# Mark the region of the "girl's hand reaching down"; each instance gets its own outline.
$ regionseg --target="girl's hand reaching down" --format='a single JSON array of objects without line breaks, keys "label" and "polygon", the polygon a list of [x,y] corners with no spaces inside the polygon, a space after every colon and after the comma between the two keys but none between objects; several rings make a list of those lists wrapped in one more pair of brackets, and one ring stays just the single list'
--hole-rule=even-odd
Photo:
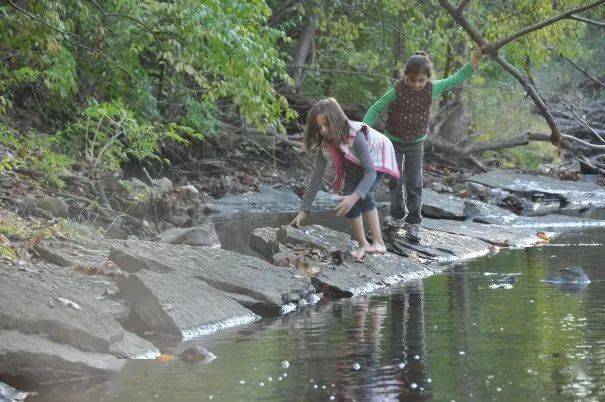
[{"label": "girl's hand reaching down", "polygon": [[336,211],[336,216],[343,216],[347,213],[348,213],[355,203],[359,200],[360,196],[355,192],[351,194],[343,197],[341,201],[338,206],[334,208],[335,213]]}]

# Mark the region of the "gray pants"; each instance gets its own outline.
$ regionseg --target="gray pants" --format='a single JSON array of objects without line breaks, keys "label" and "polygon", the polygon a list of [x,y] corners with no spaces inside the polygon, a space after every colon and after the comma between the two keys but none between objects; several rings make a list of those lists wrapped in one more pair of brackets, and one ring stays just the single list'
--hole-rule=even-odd
[{"label": "gray pants", "polygon": [[[423,181],[422,166],[424,150],[424,141],[420,141],[415,143],[401,143],[393,142],[398,165],[401,173],[399,180],[391,179],[389,186],[391,197],[390,212],[393,218],[400,219],[405,216],[405,222],[412,224],[418,224],[422,222],[421,214]],[[405,201],[403,195],[403,188],[404,183],[406,192]],[[403,171],[401,170],[402,166],[402,158],[404,163]]]}]

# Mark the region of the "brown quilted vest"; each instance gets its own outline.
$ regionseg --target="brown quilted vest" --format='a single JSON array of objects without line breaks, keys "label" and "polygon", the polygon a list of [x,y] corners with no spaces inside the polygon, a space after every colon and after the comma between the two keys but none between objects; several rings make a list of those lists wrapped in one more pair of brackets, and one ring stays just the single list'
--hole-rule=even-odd
[{"label": "brown quilted vest", "polygon": [[416,91],[409,86],[401,79],[395,84],[396,98],[390,105],[388,110],[386,126],[386,131],[393,136],[399,137],[406,142],[411,142],[420,137],[428,133],[429,125],[430,110],[432,102],[432,83],[428,82],[422,90]]}]

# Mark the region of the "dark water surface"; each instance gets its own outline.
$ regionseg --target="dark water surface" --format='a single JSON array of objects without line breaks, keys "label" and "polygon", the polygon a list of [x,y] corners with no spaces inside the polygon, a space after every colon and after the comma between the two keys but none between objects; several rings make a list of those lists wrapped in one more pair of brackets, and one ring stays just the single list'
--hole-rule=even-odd
[{"label": "dark water surface", "polygon": [[[576,234],[557,239],[549,246],[524,250],[507,250],[495,255],[455,266],[446,273],[378,294],[316,305],[280,318],[268,319],[208,336],[196,341],[218,357],[208,365],[190,364],[179,361],[130,361],[117,378],[82,400],[127,401],[206,401],[273,400],[277,401],[338,400],[378,401],[382,400],[437,401],[532,401],[605,400],[605,231]],[[216,223],[226,249],[246,251],[246,235],[252,227],[287,223],[292,216],[288,214],[270,218],[259,224],[258,220]],[[542,282],[552,272],[574,265],[582,266],[593,281],[584,290],[566,292]],[[508,274],[518,274],[512,289],[491,289],[490,285]]]}]

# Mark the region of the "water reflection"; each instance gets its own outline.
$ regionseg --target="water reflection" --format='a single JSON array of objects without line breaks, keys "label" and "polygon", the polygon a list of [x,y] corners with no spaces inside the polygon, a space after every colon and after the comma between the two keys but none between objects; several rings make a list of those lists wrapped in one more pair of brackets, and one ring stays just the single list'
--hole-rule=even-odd
[{"label": "water reflection", "polygon": [[[476,401],[603,400],[605,396],[605,274],[602,268],[602,248],[579,245],[507,251],[457,267],[447,274],[433,277],[379,294],[317,305],[283,317],[268,319],[243,327],[215,334],[196,341],[218,357],[208,365],[187,364],[177,360],[170,362],[130,362],[120,376],[94,397],[87,394],[85,400],[126,401],[168,400],[179,401],[219,400],[224,401],[257,400],[292,401],[324,400],[361,401],[396,400]],[[580,265],[593,282],[579,293],[566,293],[543,282],[550,274],[566,267]],[[512,289],[490,289],[489,285],[499,278],[520,272]],[[605,243],[605,233],[583,234],[581,243]],[[579,242],[577,235],[560,242]],[[62,397],[53,398],[47,395],[45,400],[67,400]],[[287,370],[281,367],[284,360],[290,362]]]}]

